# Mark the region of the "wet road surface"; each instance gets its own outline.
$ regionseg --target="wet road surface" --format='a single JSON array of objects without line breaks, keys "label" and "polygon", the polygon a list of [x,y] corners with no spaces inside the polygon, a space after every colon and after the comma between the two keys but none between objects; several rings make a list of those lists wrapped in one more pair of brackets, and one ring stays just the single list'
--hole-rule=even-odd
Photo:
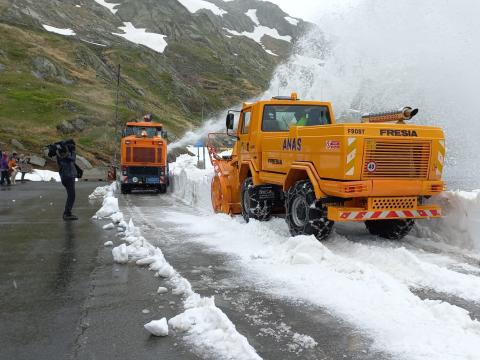
[{"label": "wet road surface", "polygon": [[[332,315],[324,309],[305,303],[276,298],[257,290],[258,286],[249,283],[235,267],[235,259],[189,240],[191,236],[169,228],[169,223],[163,220],[162,211],[170,210],[190,212],[195,211],[177,202],[170,196],[157,196],[134,194],[122,197],[124,215],[128,218],[133,216],[136,225],[141,227],[144,236],[153,244],[161,248],[167,260],[177,271],[191,283],[194,290],[203,296],[215,296],[216,303],[235,325],[239,332],[244,335],[263,359],[389,359],[388,355],[375,351],[371,346],[372,341],[359,331]],[[319,343],[312,349],[302,348],[292,341],[294,333],[309,335]]]},{"label": "wet road surface", "polygon": [[[96,186],[105,184],[79,182],[77,186],[77,200],[74,212],[81,220],[67,224],[61,219],[65,198],[65,191],[59,183],[29,183],[0,188],[0,360],[112,359],[198,359],[177,337],[153,338],[143,328],[144,323],[164,316],[168,318],[182,311],[179,299],[170,295],[157,296],[156,289],[162,284],[146,270],[133,265],[119,266],[112,263],[111,248],[105,248],[102,244],[116,236],[101,229],[101,224],[90,219],[100,206],[99,202],[89,202],[88,196]],[[149,314],[141,313],[148,308]]]}]

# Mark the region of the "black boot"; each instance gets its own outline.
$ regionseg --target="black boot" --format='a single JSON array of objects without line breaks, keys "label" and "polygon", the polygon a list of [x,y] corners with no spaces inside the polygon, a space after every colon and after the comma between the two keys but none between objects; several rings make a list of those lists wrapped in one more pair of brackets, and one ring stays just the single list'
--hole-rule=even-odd
[{"label": "black boot", "polygon": [[70,213],[70,214],[65,213],[64,215],[63,213],[63,220],[67,221],[71,221],[78,220],[78,217]]}]

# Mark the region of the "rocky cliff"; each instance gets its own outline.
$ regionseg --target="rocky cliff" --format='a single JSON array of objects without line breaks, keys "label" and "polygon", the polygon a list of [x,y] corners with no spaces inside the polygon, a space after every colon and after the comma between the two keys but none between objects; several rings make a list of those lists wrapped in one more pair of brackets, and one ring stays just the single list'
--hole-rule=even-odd
[{"label": "rocky cliff", "polygon": [[0,0],[0,142],[10,144],[12,138],[18,139],[31,152],[40,152],[42,145],[59,138],[74,137],[86,157],[93,162],[100,160],[109,161],[114,145],[115,124],[116,68],[121,64],[122,71],[119,99],[119,124],[148,112],[156,114],[172,134],[179,136],[186,130],[198,125],[202,119],[231,105],[259,94],[267,87],[274,68],[288,56],[296,41],[311,25],[299,19],[291,18],[273,3],[256,0],[108,0]]}]

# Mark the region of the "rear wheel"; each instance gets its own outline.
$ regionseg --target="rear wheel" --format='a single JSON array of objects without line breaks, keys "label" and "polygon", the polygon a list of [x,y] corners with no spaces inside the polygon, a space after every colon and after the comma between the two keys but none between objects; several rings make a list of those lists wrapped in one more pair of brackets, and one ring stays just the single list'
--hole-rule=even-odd
[{"label": "rear wheel", "polygon": [[157,188],[157,192],[163,194],[167,192],[167,184],[162,184]]},{"label": "rear wheel", "polygon": [[326,239],[332,232],[334,222],[328,220],[326,208],[322,206],[320,202],[316,198],[311,182],[307,180],[298,182],[288,190],[285,203],[286,211],[286,221],[289,227],[290,232],[293,236],[300,235],[315,235],[317,239],[321,241]]},{"label": "rear wheel", "polygon": [[261,191],[258,191],[259,189],[253,185],[253,181],[251,177],[246,178],[242,185],[241,198],[241,207],[242,215],[246,222],[249,222],[250,219],[255,219],[261,221],[267,221],[271,218],[272,214],[272,203],[271,199],[261,199]]},{"label": "rear wheel", "polygon": [[128,185],[124,184],[121,184],[121,193],[124,194],[129,194],[131,193],[131,189]]},{"label": "rear wheel", "polygon": [[366,227],[371,234],[387,239],[392,240],[399,240],[406,236],[412,229],[415,223],[414,219],[390,219],[386,220],[375,220],[365,221]]}]

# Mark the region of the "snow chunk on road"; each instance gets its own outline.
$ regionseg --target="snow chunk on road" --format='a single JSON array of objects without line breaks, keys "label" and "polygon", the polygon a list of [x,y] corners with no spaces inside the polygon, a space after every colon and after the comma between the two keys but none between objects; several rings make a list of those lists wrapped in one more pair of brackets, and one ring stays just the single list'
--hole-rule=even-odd
[{"label": "snow chunk on road", "polygon": [[115,225],[112,223],[111,223],[104,225],[102,228],[105,230],[111,230],[115,228]]},{"label": "snow chunk on road", "polygon": [[104,243],[105,248],[106,247],[109,247],[114,245],[112,241],[108,241]]},{"label": "snow chunk on road", "polygon": [[209,10],[213,13],[218,16],[222,16],[227,13],[226,11],[220,8],[214,4],[207,1],[201,0],[178,0],[189,12],[193,14],[202,9]]},{"label": "snow chunk on road", "polygon": [[168,336],[169,330],[168,331],[168,326],[166,318],[162,318],[161,320],[155,320],[148,323],[144,325],[144,328],[152,334],[152,335],[162,337]]},{"label": "snow chunk on road", "polygon": [[168,289],[164,287],[160,287],[157,289],[157,293],[159,294],[163,294],[168,292]]},{"label": "snow chunk on road", "polygon": [[234,325],[222,311],[216,307],[213,298],[201,298],[195,295],[189,304],[194,306],[188,309],[183,313],[167,321],[171,327],[177,331],[186,333],[186,338],[194,344],[205,348],[208,352],[213,351],[226,358],[240,360],[261,359],[248,342],[246,338],[238,333]]},{"label": "snow chunk on road", "polygon": [[117,3],[109,3],[104,0],[94,0],[95,2],[104,7],[105,7],[114,14],[119,10],[115,8],[120,5],[122,4]]},{"label": "snow chunk on road", "polygon": [[295,345],[292,345],[292,350],[297,351],[298,351],[298,347],[302,348],[303,349],[311,349],[318,345],[318,343],[311,337],[307,335],[295,333],[294,334],[292,339]]},{"label": "snow chunk on road", "polygon": [[121,244],[121,245],[112,249],[112,255],[115,263],[124,264],[128,263],[128,254],[127,247],[125,244]]},{"label": "snow chunk on road", "polygon": [[159,53],[163,53],[168,44],[165,39],[166,35],[156,33],[146,32],[146,28],[135,28],[131,22],[124,22],[124,26],[118,28],[124,31],[124,34],[114,33],[111,34],[116,35],[122,37],[131,42],[138,44],[143,45]]},{"label": "snow chunk on road", "polygon": [[118,212],[119,212],[118,199],[114,197],[106,197],[103,202],[103,203],[102,207],[98,210],[94,218],[99,219],[108,217]]},{"label": "snow chunk on road", "polygon": [[89,199],[92,200],[98,199],[102,198],[103,199],[107,194],[110,189],[111,185],[105,185],[107,186],[102,186],[98,187],[89,195]]},{"label": "snow chunk on road", "polygon": [[71,29],[67,28],[63,29],[64,28],[58,28],[51,26],[43,24],[41,25],[45,28],[44,29],[50,32],[66,36],[74,36],[77,34]]}]

